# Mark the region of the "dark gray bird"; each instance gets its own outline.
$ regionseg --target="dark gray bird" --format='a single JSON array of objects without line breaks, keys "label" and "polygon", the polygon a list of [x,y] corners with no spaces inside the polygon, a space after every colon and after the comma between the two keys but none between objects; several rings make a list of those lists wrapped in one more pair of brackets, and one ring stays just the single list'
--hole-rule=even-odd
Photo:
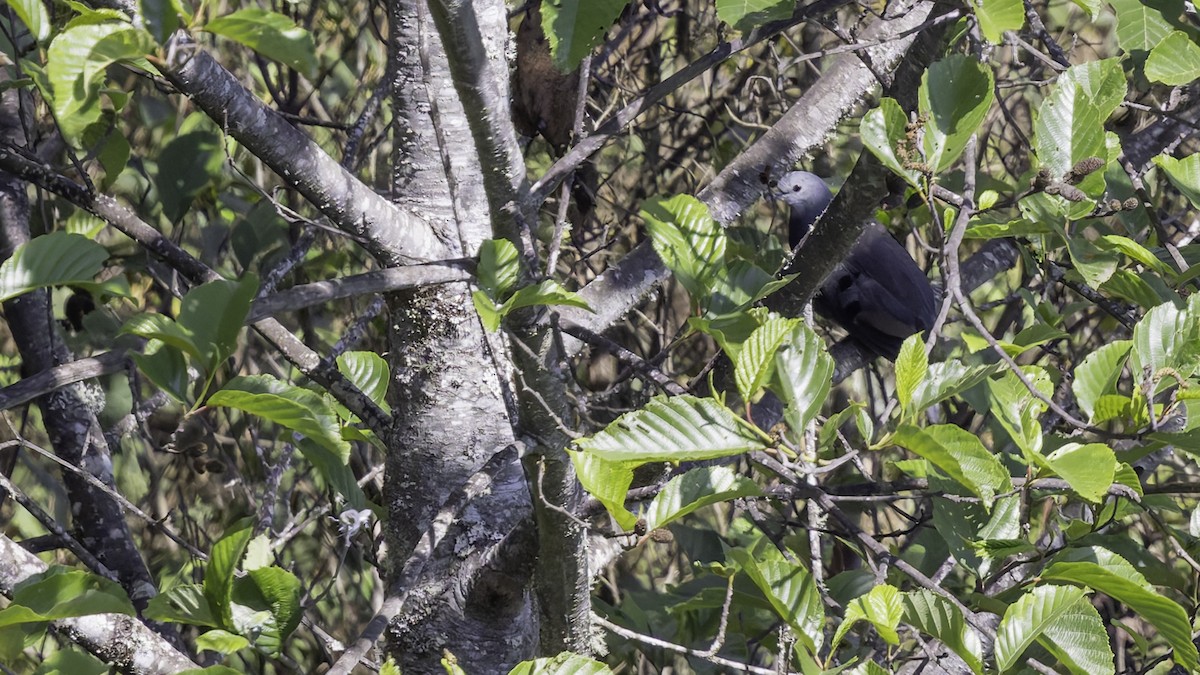
[{"label": "dark gray bird", "polygon": [[[875,354],[894,360],[904,339],[915,333],[930,330],[936,318],[936,299],[927,277],[901,245],[880,224],[872,222],[865,229],[847,256],[823,282],[814,301],[814,310],[843,327],[853,339]],[[833,196],[825,182],[813,173],[793,170],[779,180],[775,196],[790,206],[789,241],[794,250],[832,201]]]}]

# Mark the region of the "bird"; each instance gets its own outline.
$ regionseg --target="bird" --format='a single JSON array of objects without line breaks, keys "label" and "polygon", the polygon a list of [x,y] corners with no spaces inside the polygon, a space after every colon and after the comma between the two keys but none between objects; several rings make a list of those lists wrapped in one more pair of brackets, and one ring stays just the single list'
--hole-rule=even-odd
[{"label": "bird", "polygon": [[[843,327],[852,339],[874,354],[895,361],[904,339],[916,333],[930,331],[936,318],[935,294],[926,275],[907,252],[881,225],[872,221],[867,226],[848,254],[822,283],[813,302],[814,311]],[[796,248],[827,209],[833,198],[832,192],[819,176],[805,171],[793,171],[781,176],[773,196],[789,205],[789,239],[792,249]]]}]

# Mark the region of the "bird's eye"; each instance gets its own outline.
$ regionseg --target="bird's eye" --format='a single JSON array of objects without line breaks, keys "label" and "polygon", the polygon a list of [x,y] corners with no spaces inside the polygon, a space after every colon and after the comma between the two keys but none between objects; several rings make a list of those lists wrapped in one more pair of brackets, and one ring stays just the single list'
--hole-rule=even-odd
[{"label": "bird's eye", "polygon": [[801,186],[797,185],[796,185],[792,187],[792,191],[795,192],[800,192],[801,190]]},{"label": "bird's eye", "polygon": [[767,181],[767,184],[770,189],[775,189],[778,185],[778,181],[774,180],[769,180],[771,181]]}]

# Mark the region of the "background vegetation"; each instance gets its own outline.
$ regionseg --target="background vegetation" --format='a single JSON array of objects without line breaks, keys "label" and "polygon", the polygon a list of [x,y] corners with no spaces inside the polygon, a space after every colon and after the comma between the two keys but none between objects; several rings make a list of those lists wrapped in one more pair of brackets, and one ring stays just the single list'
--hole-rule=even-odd
[{"label": "background vegetation", "polygon": [[[1193,8],[1179,0],[925,2],[616,0],[195,3],[178,0],[10,1],[0,9],[0,298],[3,302],[0,405],[0,662],[7,672],[461,672],[1192,672],[1200,669],[1194,637],[1199,590],[1195,389],[1200,369],[1197,106],[1200,49]],[[943,304],[935,330],[908,340],[895,365],[875,360],[804,309],[813,292],[872,217],[889,226],[936,282]],[[784,213],[761,198],[775,178],[799,164],[828,178],[838,197],[799,251],[785,251]]]}]

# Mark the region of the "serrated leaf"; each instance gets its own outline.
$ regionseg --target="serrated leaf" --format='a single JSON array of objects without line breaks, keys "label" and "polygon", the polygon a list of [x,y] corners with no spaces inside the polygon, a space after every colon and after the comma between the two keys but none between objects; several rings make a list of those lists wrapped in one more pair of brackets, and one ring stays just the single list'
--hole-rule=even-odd
[{"label": "serrated leaf", "polygon": [[759,434],[715,400],[685,395],[673,397],[655,397],[641,409],[621,416],[599,433],[574,441],[574,445],[580,450],[610,462],[698,461],[735,455],[765,448],[766,444]]},{"label": "serrated leaf", "polygon": [[250,48],[267,58],[284,64],[305,75],[313,74],[317,67],[314,42],[308,31],[298,25],[290,18],[279,13],[258,8],[244,8],[212,20],[199,29],[229,38]]},{"label": "serrated leaf", "polygon": [[519,663],[510,671],[508,675],[612,675],[612,671],[604,664],[591,658],[569,652],[564,652],[554,657],[540,658]]},{"label": "serrated leaf", "polygon": [[[277,631],[275,638],[280,644],[298,627],[301,617],[301,607],[300,603],[302,589],[300,581],[293,573],[273,565],[248,571],[248,576],[255,584],[271,611]],[[273,653],[278,653],[278,649],[273,649]]]},{"label": "serrated leaf", "polygon": [[626,0],[551,0],[541,4],[542,30],[549,40],[551,52],[555,65],[563,72],[573,71],[601,40],[627,4]]},{"label": "serrated leaf", "polygon": [[1200,208],[1200,154],[1192,154],[1180,159],[1177,159],[1167,155],[1159,155],[1153,158],[1153,162],[1162,169],[1170,181],[1183,195],[1187,197],[1192,206]]},{"label": "serrated leaf", "polygon": [[966,366],[956,359],[943,362],[930,364],[925,377],[913,390],[911,410],[922,410],[942,401],[958,395],[982,382],[1001,368],[1001,364]]},{"label": "serrated leaf", "polygon": [[862,620],[870,622],[878,634],[890,645],[899,645],[899,636],[896,630],[902,617],[904,608],[899,590],[893,586],[884,584],[873,587],[867,594],[853,599],[846,605],[844,618],[835,632],[831,647],[836,647],[855,622]]},{"label": "serrated leaf", "polygon": [[202,355],[200,364],[210,374],[234,353],[250,307],[258,289],[258,278],[253,274],[248,274],[239,280],[216,280],[201,285],[188,292],[181,301],[178,325],[187,333]]},{"label": "serrated leaf", "polygon": [[834,366],[833,358],[827,352],[823,341],[806,325],[799,323],[794,326],[775,356],[775,372],[780,384],[779,394],[786,405],[784,416],[793,433],[798,437],[819,412],[831,389]]},{"label": "serrated leaf", "polygon": [[931,65],[923,76],[919,92],[919,111],[928,119],[922,137],[922,146],[926,163],[936,174],[950,167],[962,153],[969,139],[975,134],[991,106],[993,98],[993,77],[990,66],[975,59],[955,54]]},{"label": "serrated leaf", "polygon": [[213,628],[220,626],[220,621],[214,613],[201,585],[197,584],[186,584],[163,592],[151,599],[144,613],[145,618],[157,621],[182,623]]},{"label": "serrated leaf", "polygon": [[698,306],[706,306],[715,276],[724,268],[727,239],[721,227],[711,218],[707,206],[690,195],[679,195],[669,198],[654,198],[643,202],[641,213],[654,248],[665,264],[689,293]]},{"label": "serrated leaf", "polygon": [[1000,622],[995,643],[995,657],[998,668],[1003,671],[1013,667],[1029,646],[1043,634],[1047,628],[1056,621],[1076,614],[1076,604],[1086,601],[1084,590],[1069,587],[1046,585],[1037,587],[1024,595],[1008,608]]},{"label": "serrated leaf", "polygon": [[738,474],[726,467],[715,466],[697,468],[671,479],[655,497],[644,515],[649,529],[657,529],[683,517],[699,508],[720,502],[750,496],[762,496],[762,491],[754,481]]},{"label": "serrated leaf", "polygon": [[513,243],[505,239],[490,239],[481,243],[479,255],[480,260],[477,272],[479,288],[495,303],[501,303],[516,285],[520,274],[520,263],[518,251]]},{"label": "serrated leaf", "polygon": [[935,637],[966,662],[973,672],[979,675],[983,673],[981,642],[977,633],[967,625],[960,610],[946,599],[926,590],[903,593],[904,621],[926,634]]},{"label": "serrated leaf", "polygon": [[200,126],[191,131],[175,136],[162,147],[159,153],[158,170],[154,177],[163,214],[173,223],[180,222],[190,211],[197,196],[206,190],[221,178],[225,170],[226,150],[222,136],[208,126]]},{"label": "serrated leaf", "polygon": [[717,272],[712,280],[711,294],[707,309],[708,313],[716,315],[729,314],[749,305],[764,296],[764,289],[776,287],[776,280],[764,270],[745,260],[735,260]]},{"label": "serrated leaf", "polygon": [[471,294],[472,301],[475,308],[485,329],[489,332],[494,332],[499,329],[503,317],[500,311],[500,307],[491,300],[484,291],[476,289]]},{"label": "serrated leaf", "polygon": [[928,356],[925,351],[924,343],[920,334],[911,335],[903,342],[895,363],[896,385],[896,393],[902,409],[908,410],[917,388],[927,375],[929,368]]},{"label": "serrated leaf", "polygon": [[894,443],[911,451],[932,463],[954,480],[979,497],[990,507],[996,494],[1012,490],[1011,477],[999,460],[985,448],[977,436],[961,428],[950,425],[938,425],[922,428],[902,424],[893,437]]},{"label": "serrated leaf", "polygon": [[1096,403],[1101,395],[1115,392],[1115,388],[1133,344],[1131,340],[1118,340],[1104,345],[1088,354],[1080,365],[1075,368],[1072,389],[1079,407],[1091,420],[1094,413]]},{"label": "serrated leaf", "polygon": [[90,285],[108,258],[108,251],[105,247],[80,235],[61,232],[55,232],[34,238],[16,248],[10,257],[0,265],[0,301],[5,301],[38,288],[85,283]]},{"label": "serrated leaf", "polygon": [[1128,52],[1152,50],[1173,30],[1171,22],[1177,19],[1183,12],[1183,0],[1109,0],[1116,13],[1118,43],[1122,49]]},{"label": "serrated leaf", "polygon": [[789,561],[769,541],[764,545],[759,545],[755,554],[744,548],[735,548],[727,550],[727,556],[741,568],[758,588],[778,615],[785,620],[795,633],[796,637],[812,652],[818,651],[822,642],[822,625],[824,621],[824,612],[819,593],[810,573],[803,567]]},{"label": "serrated leaf", "polygon": [[349,458],[350,444],[341,437],[336,414],[324,398],[310,391],[283,382],[266,375],[236,377],[209,398],[208,405],[230,407],[261,417],[299,434],[312,441],[332,454],[340,463],[345,464]]},{"label": "serrated leaf", "polygon": [[144,63],[143,56],[154,51],[154,43],[149,34],[122,21],[108,21],[100,23],[84,23],[70,26],[55,37],[48,48],[46,73],[52,90],[52,107],[60,129],[67,140],[73,145],[78,144],[85,129],[100,119],[102,112],[100,97],[108,66],[117,63]]},{"label": "serrated leaf", "polygon": [[43,42],[49,37],[51,25],[50,17],[44,4],[39,0],[8,0],[8,4],[28,30],[31,36],[38,42]]},{"label": "serrated leaf", "polygon": [[1148,378],[1156,377],[1160,370],[1166,368],[1172,369],[1185,378],[1194,373],[1200,364],[1200,315],[1191,309],[1200,298],[1189,299],[1189,309],[1182,310],[1167,302],[1148,311],[1134,328],[1132,349],[1130,355],[1130,365],[1134,379],[1140,386]]},{"label": "serrated leaf", "polygon": [[571,306],[587,310],[591,309],[583,298],[576,293],[566,289],[557,282],[552,280],[545,280],[537,284],[521,288],[508,298],[500,308],[501,315],[505,316],[517,309],[534,306]]},{"label": "serrated leaf", "polygon": [[795,2],[791,0],[716,0],[716,6],[718,19],[744,33],[751,31],[757,26],[770,22],[790,18],[795,8]]},{"label": "serrated leaf", "polygon": [[[1067,173],[1080,161],[1090,157],[1108,157],[1103,124],[1125,97],[1126,89],[1126,77],[1117,59],[1108,59],[1073,66],[1060,75],[1054,88],[1042,103],[1034,124],[1035,146],[1038,161],[1054,175],[1060,177]],[[1103,172],[1094,172],[1082,180],[1077,187],[1088,195],[1097,196],[1103,192],[1105,184]]]},{"label": "serrated leaf", "polygon": [[[1002,377],[988,381],[988,392],[992,411],[1001,425],[1021,450],[1027,462],[1033,463],[1032,456],[1040,454],[1043,441],[1042,430],[1039,417],[1046,407],[1044,403],[1031,395],[1029,390],[1013,371],[1006,371]],[[1053,394],[1053,385],[1048,374],[1044,369],[1034,366],[1028,366],[1022,369],[1025,376],[1044,397],[1051,398]]]},{"label": "serrated leaf", "polygon": [[213,651],[222,654],[228,655],[250,646],[250,642],[243,636],[220,629],[214,629],[206,632],[196,637],[196,649],[201,650]]},{"label": "serrated leaf", "polygon": [[1004,31],[1019,30],[1024,26],[1025,18],[1024,6],[1021,0],[974,0],[970,3],[979,22],[980,29],[985,39],[993,44],[998,45],[1002,43]]},{"label": "serrated leaf", "polygon": [[1111,234],[1102,236],[1100,240],[1103,244],[1120,252],[1130,258],[1163,275],[1169,275],[1173,272],[1170,267],[1163,262],[1155,255],[1140,244],[1127,237]]},{"label": "serrated leaf", "polygon": [[753,331],[744,343],[734,359],[734,379],[740,395],[744,401],[750,401],[760,389],[766,385],[775,369],[775,356],[780,347],[799,320],[773,317]]},{"label": "serrated leaf", "polygon": [[12,590],[12,603],[0,612],[0,627],[108,613],[136,616],[136,611],[122,587],[117,583],[83,570],[72,570],[61,567],[52,567],[41,573],[33,575],[22,581]]},{"label": "serrated leaf", "polygon": [[385,397],[390,383],[390,369],[386,360],[375,352],[361,351],[344,352],[337,357],[337,369],[372,401],[390,415],[391,409]]},{"label": "serrated leaf", "polygon": [[1042,578],[1090,587],[1129,607],[1143,619],[1155,627],[1158,633],[1171,645],[1175,662],[1194,673],[1200,665],[1200,656],[1191,640],[1191,625],[1186,612],[1176,603],[1098,564],[1091,562],[1059,562],[1053,564],[1042,573]]},{"label": "serrated leaf", "polygon": [[219,626],[230,630],[234,629],[231,599],[235,572],[249,542],[254,533],[251,527],[243,527],[226,534],[213,545],[205,572],[203,584],[204,595],[217,618]]},{"label": "serrated leaf", "polygon": [[567,450],[578,479],[585,490],[603,504],[608,512],[621,527],[627,530],[633,529],[638,519],[624,505],[627,494],[633,479],[633,469],[637,463],[608,461],[592,453]]},{"label": "serrated leaf", "polygon": [[1106,496],[1108,488],[1112,485],[1117,463],[1112,449],[1101,443],[1080,444],[1076,443],[1068,443],[1055,451],[1045,458],[1045,462],[1058,476],[1067,481],[1075,492],[1085,499],[1094,502],[1099,502]]},{"label": "serrated leaf", "polygon": [[920,173],[906,166],[906,161],[901,160],[898,154],[898,149],[908,143],[907,134],[908,118],[897,102],[891,98],[885,98],[880,101],[879,106],[865,114],[862,119],[859,130],[860,136],[865,146],[888,168],[897,175],[903,178],[914,187],[921,189]]}]

